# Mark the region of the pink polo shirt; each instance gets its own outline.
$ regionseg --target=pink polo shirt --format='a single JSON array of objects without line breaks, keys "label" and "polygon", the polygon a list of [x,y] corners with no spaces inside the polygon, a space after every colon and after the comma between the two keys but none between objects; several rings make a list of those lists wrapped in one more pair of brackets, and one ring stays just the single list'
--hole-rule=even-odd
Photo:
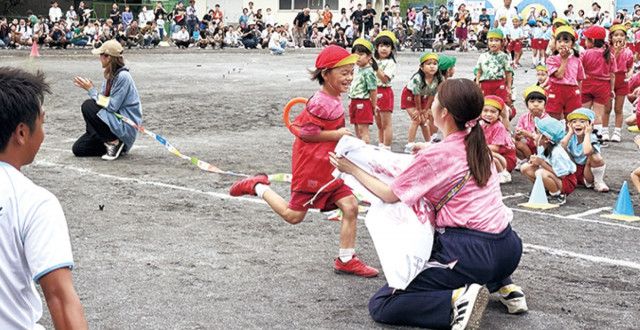
[{"label": "pink polo shirt", "polygon": [[[449,135],[441,142],[420,151],[416,156],[412,164],[392,182],[391,188],[395,195],[403,202],[411,207],[417,208],[421,199],[426,199],[429,204],[436,205],[464,176],[469,169],[467,162],[464,141],[467,131],[459,131]],[[512,211],[503,204],[499,181],[496,169],[492,165],[491,170],[492,174],[486,186],[478,187],[472,176],[461,190],[437,212],[434,225],[436,228],[453,227],[460,227],[488,233],[498,233],[504,230],[514,217]]]},{"label": "pink polo shirt", "polygon": [[630,49],[625,47],[617,54],[616,53],[615,59],[617,68],[616,73],[625,73],[630,69],[633,67],[633,53]]},{"label": "pink polo shirt", "polygon": [[[525,131],[531,132],[533,133],[536,129],[534,119],[535,118],[530,112],[520,116],[517,123],[516,128]],[[538,118],[544,118],[548,116],[546,112],[543,112],[541,116]]]},{"label": "pink polo shirt", "polygon": [[510,134],[504,125],[500,120],[493,122],[495,123],[482,125],[482,126],[487,144],[491,145],[502,146],[508,149],[514,149],[515,147],[513,140]]},{"label": "pink polo shirt", "polygon": [[604,48],[589,48],[581,56],[581,58],[586,77],[590,79],[603,80],[609,81],[611,78],[611,74],[616,72],[617,68],[616,63],[615,56],[610,55],[609,62],[608,64],[603,56]]},{"label": "pink polo shirt", "polygon": [[635,73],[637,74],[633,75],[629,82],[630,92],[633,93],[633,92],[636,88],[640,87],[640,73]]},{"label": "pink polo shirt", "polygon": [[549,80],[551,83],[565,85],[578,86],[579,82],[585,79],[585,74],[582,62],[579,58],[572,55],[569,56],[566,70],[564,75],[562,79],[556,78],[553,74],[561,67],[561,55],[554,55],[549,57],[548,57],[546,62],[548,70],[549,76]]}]

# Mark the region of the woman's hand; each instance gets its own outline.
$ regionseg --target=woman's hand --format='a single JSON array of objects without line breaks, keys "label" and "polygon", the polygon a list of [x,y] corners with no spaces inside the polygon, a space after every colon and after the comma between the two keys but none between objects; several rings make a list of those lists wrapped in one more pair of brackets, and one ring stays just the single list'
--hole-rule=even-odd
[{"label": "woman's hand", "polygon": [[75,77],[74,78],[74,85],[87,91],[88,91],[93,88],[94,88],[94,86],[91,80],[77,76]]},{"label": "woman's hand", "polygon": [[352,174],[353,172],[357,167],[356,165],[346,158],[338,155],[333,152],[329,152],[330,162],[332,166],[333,166],[341,172],[344,173],[348,174]]}]

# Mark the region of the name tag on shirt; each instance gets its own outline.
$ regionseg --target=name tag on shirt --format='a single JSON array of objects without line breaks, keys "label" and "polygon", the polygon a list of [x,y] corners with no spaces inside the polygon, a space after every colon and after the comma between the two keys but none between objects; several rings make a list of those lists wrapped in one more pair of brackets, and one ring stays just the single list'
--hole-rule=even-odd
[{"label": "name tag on shirt", "polygon": [[98,99],[96,103],[101,107],[106,108],[108,105],[109,101],[109,97],[107,97],[103,95],[98,95]]}]

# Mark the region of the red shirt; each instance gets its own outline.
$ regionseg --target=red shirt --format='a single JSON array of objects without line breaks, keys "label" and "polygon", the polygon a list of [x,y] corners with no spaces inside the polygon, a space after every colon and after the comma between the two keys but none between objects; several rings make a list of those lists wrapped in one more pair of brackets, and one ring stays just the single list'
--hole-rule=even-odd
[{"label": "red shirt", "polygon": [[599,80],[611,80],[611,74],[616,72],[617,69],[615,56],[611,53],[608,64],[603,56],[604,48],[590,48],[584,52],[581,56],[582,63],[584,68],[585,74],[587,78]]},{"label": "red shirt", "polygon": [[625,47],[620,52],[615,55],[616,64],[617,68],[616,73],[625,73],[630,69],[633,67],[633,52],[629,49]]},{"label": "red shirt", "polygon": [[[335,149],[338,141],[314,142],[304,142],[301,137],[308,136],[306,128],[311,125],[318,127],[322,130],[335,130],[345,127],[344,111],[340,97],[335,97],[319,91],[309,100],[306,107],[296,118],[290,127],[290,131],[296,136],[292,151],[292,178],[291,191],[313,193],[335,178],[332,175],[334,168],[330,163],[328,153]],[[334,190],[342,185],[342,180],[337,180],[322,191],[329,192]]]}]

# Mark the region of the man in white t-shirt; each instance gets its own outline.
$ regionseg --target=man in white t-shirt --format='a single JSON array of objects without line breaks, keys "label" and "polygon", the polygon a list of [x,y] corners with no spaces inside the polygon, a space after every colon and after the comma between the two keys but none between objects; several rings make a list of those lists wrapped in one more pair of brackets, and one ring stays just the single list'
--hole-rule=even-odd
[{"label": "man in white t-shirt", "polygon": [[498,22],[502,16],[507,18],[506,28],[509,32],[513,27],[513,23],[512,22],[513,18],[518,16],[518,15],[515,8],[511,5],[512,0],[504,0],[504,5],[497,8],[495,12],[495,17],[493,21]]},{"label": "man in white t-shirt", "polygon": [[53,1],[49,10],[49,16],[51,23],[58,22],[62,16],[62,12],[60,7],[59,9],[58,3],[57,1]]},{"label": "man in white t-shirt", "polygon": [[41,72],[33,74],[18,69],[3,67],[0,71],[0,123],[0,177],[0,280],[0,329],[43,329],[37,323],[43,314],[42,302],[34,284],[39,284],[42,289],[55,329],[88,329],[82,306],[73,286],[71,271],[74,265],[66,220],[60,204],[54,195],[35,184],[20,172],[21,167],[31,163],[35,157],[44,138],[43,122],[45,115],[41,108],[44,93],[50,90]]}]

